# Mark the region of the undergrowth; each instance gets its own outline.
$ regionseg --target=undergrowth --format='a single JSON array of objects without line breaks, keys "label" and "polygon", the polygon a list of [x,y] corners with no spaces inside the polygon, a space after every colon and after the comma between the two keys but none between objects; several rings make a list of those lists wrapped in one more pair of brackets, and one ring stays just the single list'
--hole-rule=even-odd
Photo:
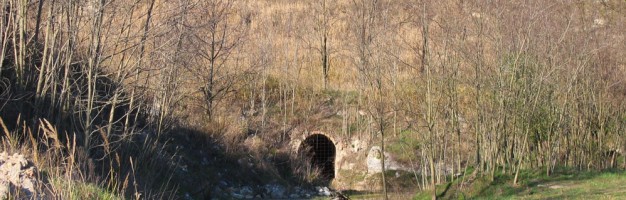
[{"label": "undergrowth", "polygon": [[[168,161],[173,161],[173,157],[165,155],[159,142],[147,139],[141,142],[130,140],[120,141],[114,147],[107,139],[96,145],[104,151],[96,154],[97,149],[87,150],[78,144],[74,134],[61,133],[50,123],[44,119],[40,120],[36,127],[32,128],[25,123],[18,123],[15,129],[9,130],[0,117],[0,124],[2,128],[0,138],[0,150],[12,154],[23,154],[37,169],[37,193],[31,198],[42,199],[109,199],[113,200],[122,199],[172,199],[176,193],[176,186],[170,183],[172,173],[171,169],[176,164]],[[29,198],[19,194],[11,194],[14,199]],[[92,154],[104,155],[96,158]]]}]

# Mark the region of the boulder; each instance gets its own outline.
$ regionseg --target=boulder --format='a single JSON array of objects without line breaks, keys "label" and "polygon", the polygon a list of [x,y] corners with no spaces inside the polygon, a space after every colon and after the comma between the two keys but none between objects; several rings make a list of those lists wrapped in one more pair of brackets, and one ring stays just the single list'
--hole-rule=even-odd
[{"label": "boulder", "polygon": [[9,194],[13,194],[20,193],[25,195],[23,199],[33,199],[36,193],[37,177],[36,179],[37,171],[33,164],[26,159],[24,155],[16,154],[9,156],[7,152],[2,152],[0,155],[0,199],[7,199]]},{"label": "boulder", "polygon": [[[366,159],[367,169],[368,174],[372,174],[382,172],[382,168],[381,164],[382,160],[382,155],[383,155],[380,147],[378,146],[373,146],[369,151]],[[385,152],[384,154],[385,156],[385,169],[388,170],[398,170],[409,171],[410,169],[401,165],[394,160],[393,159],[389,154]]]}]

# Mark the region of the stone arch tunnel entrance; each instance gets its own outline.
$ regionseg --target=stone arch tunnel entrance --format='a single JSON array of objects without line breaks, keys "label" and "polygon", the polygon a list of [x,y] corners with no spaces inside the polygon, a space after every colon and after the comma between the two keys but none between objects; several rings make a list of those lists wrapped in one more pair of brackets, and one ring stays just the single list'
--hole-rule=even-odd
[{"label": "stone arch tunnel entrance", "polygon": [[309,161],[312,169],[318,169],[320,173],[319,177],[321,181],[326,182],[330,182],[335,176],[335,171],[334,167],[336,151],[336,147],[330,138],[322,134],[314,134],[307,137],[301,144],[299,148],[300,153]]}]

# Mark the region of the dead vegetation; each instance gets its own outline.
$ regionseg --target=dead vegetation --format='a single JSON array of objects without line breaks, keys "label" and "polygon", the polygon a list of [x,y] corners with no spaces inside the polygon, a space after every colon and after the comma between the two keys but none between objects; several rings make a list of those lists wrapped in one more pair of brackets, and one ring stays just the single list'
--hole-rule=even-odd
[{"label": "dead vegetation", "polygon": [[[306,166],[284,164],[307,162],[290,152],[289,143],[294,135],[317,128],[336,132],[344,140],[358,138],[398,153],[404,163],[417,165],[421,175],[415,181],[420,189],[433,189],[435,185],[454,180],[436,166],[452,166],[452,174],[461,173],[470,165],[481,175],[492,176],[497,170],[517,176],[520,170],[543,168],[548,176],[558,166],[574,167],[583,170],[626,167],[624,131],[626,86],[625,5],[619,0],[550,2],[535,0],[520,2],[417,1],[368,0],[341,1],[220,0],[208,2],[202,1],[141,0],[133,1],[43,1],[7,0],[1,2],[0,115],[7,125],[2,132],[2,150],[29,155],[36,166],[48,175],[48,194],[66,198],[100,194],[131,198],[170,198],[187,194],[200,198],[210,197],[209,188],[220,180],[245,174],[249,181],[261,183],[271,178],[288,183],[296,173],[298,181],[315,182],[317,171]],[[179,172],[226,168],[245,164],[251,172],[230,172],[220,176],[202,171],[195,176]],[[85,191],[62,190],[69,184],[80,184]],[[209,179],[199,188],[188,188]],[[282,168],[294,171],[281,175]]]}]

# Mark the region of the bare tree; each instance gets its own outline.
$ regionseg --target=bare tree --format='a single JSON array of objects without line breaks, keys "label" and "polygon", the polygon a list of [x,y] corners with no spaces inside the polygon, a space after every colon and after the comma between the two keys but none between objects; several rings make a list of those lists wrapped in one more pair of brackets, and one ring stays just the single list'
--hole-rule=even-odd
[{"label": "bare tree", "polygon": [[330,35],[331,33],[334,20],[335,20],[333,11],[336,9],[336,2],[334,1],[321,0],[321,1],[313,3],[313,8],[315,19],[315,24],[314,28],[316,37],[316,40],[318,40],[318,45],[312,45],[315,50],[319,53],[321,60],[321,65],[323,77],[323,81],[324,89],[328,89],[329,79],[329,73],[331,66],[331,55],[332,53],[330,45],[332,44]]},{"label": "bare tree", "polygon": [[235,83],[237,70],[234,65],[240,64],[232,61],[233,54],[237,54],[238,48],[244,43],[248,30],[248,25],[244,17],[240,15],[241,10],[237,9],[234,1],[230,0],[219,0],[215,1],[198,1],[190,14],[198,17],[187,19],[185,26],[194,27],[189,38],[189,44],[196,51],[198,58],[194,60],[194,66],[186,66],[201,82],[200,91],[203,97],[205,113],[212,120],[216,106],[227,93],[231,92]]},{"label": "bare tree", "polygon": [[383,39],[379,38],[381,33],[384,29],[388,19],[382,14],[386,12],[386,2],[375,0],[353,0],[352,4],[353,17],[351,19],[354,24],[352,28],[355,39],[355,51],[357,59],[355,61],[356,68],[359,72],[359,78],[361,85],[362,92],[368,91],[374,94],[366,106],[370,114],[374,119],[373,123],[375,131],[380,135],[381,155],[382,183],[383,195],[384,199],[388,199],[387,182],[385,174],[386,168],[385,163],[386,159],[385,152],[385,135],[388,124],[387,119],[387,115],[389,112],[386,99],[389,91],[387,84],[391,79],[388,77],[393,67],[384,63],[383,55],[381,47],[385,44],[379,44]]}]

